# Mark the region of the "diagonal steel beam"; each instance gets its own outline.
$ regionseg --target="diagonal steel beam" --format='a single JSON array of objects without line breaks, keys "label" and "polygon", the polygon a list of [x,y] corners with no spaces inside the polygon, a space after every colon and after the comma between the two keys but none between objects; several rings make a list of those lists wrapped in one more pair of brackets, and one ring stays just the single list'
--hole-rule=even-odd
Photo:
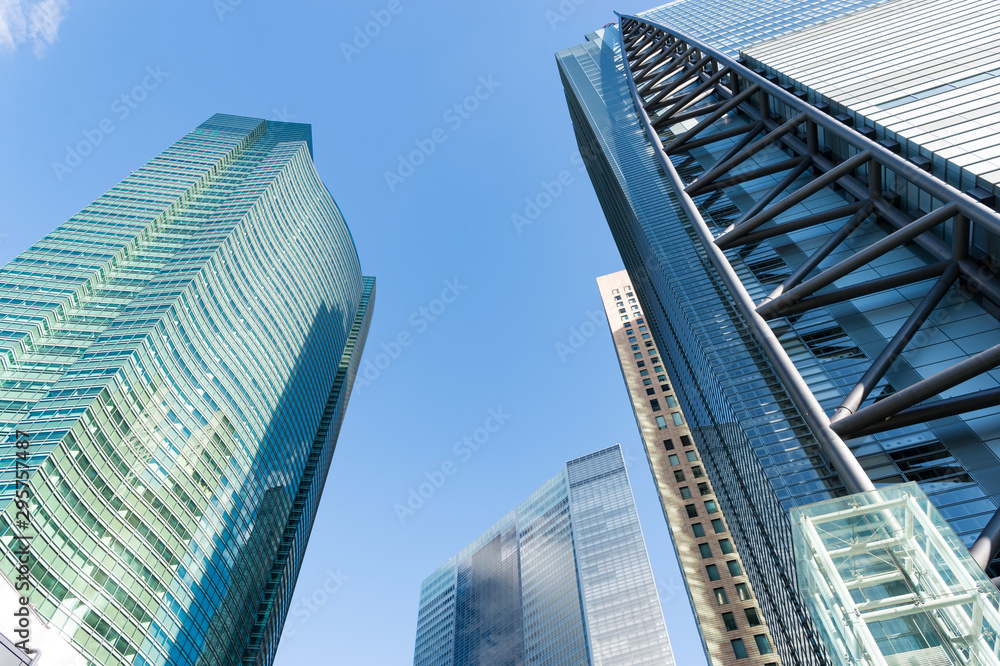
[{"label": "diagonal steel beam", "polygon": [[918,235],[954,216],[958,209],[954,203],[950,203],[928,214],[872,244],[832,267],[826,269],[816,276],[791,289],[776,299],[764,303],[757,308],[758,314],[765,317],[776,314],[782,309],[827,286],[873,260],[910,241]]},{"label": "diagonal steel beam", "polygon": [[[797,180],[812,166],[811,156],[804,156],[792,169],[766,192],[731,225],[722,235],[717,242],[720,248],[727,249],[734,240],[738,240],[753,230],[748,228],[748,221],[757,220],[768,205]],[[764,219],[754,226],[759,226],[773,218],[771,215],[770,219]],[[733,228],[742,232],[738,234],[732,234]],[[804,187],[791,195],[800,193]],[[726,238],[727,233],[731,239],[727,242]]]},{"label": "diagonal steel beam", "polygon": [[766,319],[796,315],[814,309],[870,295],[891,289],[913,284],[938,277],[945,271],[950,262],[942,262],[937,264],[930,265],[908,270],[873,280],[866,281],[853,285],[832,290],[816,296],[802,299],[793,304],[778,310],[774,315],[769,315]]},{"label": "diagonal steel beam", "polygon": [[733,240],[737,239],[769,221],[779,214],[793,207],[844,176],[849,174],[865,163],[871,160],[871,154],[865,151],[849,159],[796,190],[773,205],[755,214],[718,238],[716,242],[719,246],[724,248]]},{"label": "diagonal steel beam", "polygon": [[831,424],[832,429],[843,436],[854,437],[853,433],[874,425],[938,394],[990,370],[1000,365],[1000,343],[978,354],[972,356],[944,370],[899,391]]},{"label": "diagonal steel beam", "polygon": [[[744,150],[720,160],[714,164],[692,183],[686,187],[686,192],[691,195],[699,194],[703,188],[710,184],[721,175],[729,171],[795,129],[806,120],[806,113],[801,113],[767,134]],[[760,121],[763,128],[764,121]]]},{"label": "diagonal steel beam", "polygon": [[[966,413],[1000,405],[1000,388],[994,388],[967,395],[932,402],[924,406],[905,409],[874,424],[851,433],[851,438],[858,438]],[[996,555],[995,553],[981,565],[985,569]]]},{"label": "diagonal steel beam", "polygon": [[[676,150],[686,142],[717,121],[725,114],[753,95],[759,87],[755,85],[733,97],[720,105],[707,117],[702,120],[692,128],[679,136],[664,149],[669,154]],[[674,122],[678,122],[679,116],[674,118]]]},{"label": "diagonal steel beam", "polygon": [[650,80],[642,85],[640,94],[643,95],[654,92],[654,88],[666,79],[674,75],[680,70],[684,69],[690,55],[696,52],[695,47],[691,47],[686,50],[667,63],[664,69],[652,72],[647,76]]},{"label": "diagonal steel beam", "polygon": [[835,423],[839,420],[857,411],[861,405],[906,347],[937,306],[958,277],[960,272],[958,265],[952,262],[903,324],[889,343],[872,363],[855,386],[851,390],[831,417],[831,423]]},{"label": "diagonal steel beam", "polygon": [[[870,215],[872,209],[871,202],[856,202],[799,218],[794,220],[748,234],[734,243],[733,248],[760,242],[767,239],[850,216],[852,217],[838,230],[831,237],[843,232],[843,237],[836,243],[839,244],[859,224]],[[815,259],[815,263],[806,269],[801,277],[794,281],[791,276],[769,296],[769,299],[777,296],[790,286],[785,283],[798,284],[804,276],[813,270],[829,253],[828,251]],[[808,265],[818,252],[812,255],[802,266]],[[864,209],[863,214],[858,213]]]},{"label": "diagonal steel beam", "polygon": [[805,155],[801,155],[751,170],[743,172],[722,180],[718,180],[702,189],[699,193],[699,195],[740,184],[792,169],[805,161],[811,161],[811,156]]},{"label": "diagonal steel beam", "polygon": [[722,68],[706,80],[702,82],[691,92],[657,118],[657,124],[662,123],[684,109],[708,91],[732,70],[727,66]]}]

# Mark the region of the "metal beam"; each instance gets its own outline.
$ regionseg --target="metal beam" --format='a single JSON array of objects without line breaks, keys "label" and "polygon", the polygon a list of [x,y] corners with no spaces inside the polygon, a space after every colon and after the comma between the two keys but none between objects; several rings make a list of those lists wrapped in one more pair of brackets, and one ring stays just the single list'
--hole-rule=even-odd
[{"label": "metal beam", "polygon": [[836,422],[831,425],[834,431],[846,436],[852,436],[851,433],[873,425],[921,402],[1000,365],[1000,343],[978,354],[972,356],[944,370],[899,391]]},{"label": "metal beam", "polygon": [[805,155],[794,157],[751,170],[743,172],[725,179],[718,180],[700,190],[699,195],[740,184],[753,180],[775,174],[793,168],[806,161],[812,160],[810,156]]},{"label": "metal beam", "polygon": [[[710,115],[702,120],[691,129],[679,136],[672,142],[665,149],[668,154],[672,152],[706,128],[717,121],[725,114],[737,106],[752,95],[758,89],[757,85],[752,87],[735,96],[728,101],[719,105]],[[674,122],[678,122],[677,117]]]},{"label": "metal beam", "polygon": [[998,510],[987,524],[980,536],[970,549],[970,552],[979,565],[985,570],[996,557],[1000,549],[1000,510]]},{"label": "metal beam", "polygon": [[874,294],[890,289],[904,286],[940,276],[948,266],[948,261],[937,264],[929,265],[849,286],[835,289],[816,296],[802,299],[791,305],[785,307],[764,318],[769,319],[780,317],[796,315],[809,310]]},{"label": "metal beam", "polygon": [[899,356],[936,307],[958,277],[960,271],[957,264],[952,262],[910,315],[891,340],[844,399],[831,417],[832,424],[857,411],[861,405]]},{"label": "metal beam", "polygon": [[[770,132],[744,150],[716,163],[686,188],[687,193],[693,195],[699,194],[703,188],[710,184],[718,177],[734,168],[764,148],[778,140],[787,133],[792,131],[805,120],[806,116],[804,113],[788,121],[776,129]],[[765,121],[761,121],[762,126]]]},{"label": "metal beam", "polygon": [[918,235],[940,224],[955,214],[957,206],[952,202],[926,215],[900,230],[892,233],[835,265],[823,271],[818,275],[795,287],[776,299],[763,304],[758,308],[758,312],[764,317],[775,315],[783,308],[829,285],[864,265],[913,239]]},{"label": "metal beam", "polygon": [[[844,233],[844,238],[871,214],[871,202],[855,202],[850,204],[799,218],[748,234],[734,244],[733,247],[759,242],[770,238],[850,216],[852,218],[846,222],[837,233],[844,231],[846,226],[851,228]],[[805,275],[813,269],[815,265],[805,271]],[[816,261],[816,265],[826,256],[825,255]]]},{"label": "metal beam", "polygon": [[853,432],[851,436],[857,438],[944,418],[982,409],[986,409],[1000,405],[1000,387],[976,392],[968,395],[945,399],[929,403],[925,406],[909,408],[861,430]]},{"label": "metal beam", "polygon": [[844,162],[833,169],[823,174],[787,196],[774,205],[759,212],[718,238],[716,242],[722,247],[726,247],[728,243],[753,230],[771,220],[777,215],[789,209],[853,171],[871,159],[871,155],[866,151]]},{"label": "metal beam", "polygon": [[716,246],[711,232],[693,200],[685,191],[685,186],[666,153],[635,86],[630,69],[626,66],[626,77],[639,119],[645,130],[659,162],[678,197],[678,201],[689,219],[713,266],[719,274],[733,298],[737,309],[748,323],[748,327],[768,358],[802,416],[816,437],[826,457],[834,467],[850,492],[862,492],[876,489],[867,474],[845,443],[830,427],[828,417],[774,334],[764,320],[757,314],[755,304],[722,251]]}]

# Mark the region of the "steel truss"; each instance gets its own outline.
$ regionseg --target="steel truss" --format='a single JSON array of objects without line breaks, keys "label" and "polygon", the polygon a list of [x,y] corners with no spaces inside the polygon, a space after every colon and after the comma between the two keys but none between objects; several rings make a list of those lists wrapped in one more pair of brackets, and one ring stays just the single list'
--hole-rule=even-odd
[{"label": "steel truss", "polygon": [[[1000,308],[1000,281],[988,263],[970,253],[972,233],[977,227],[1000,237],[1000,215],[969,194],[957,190],[894,152],[899,146],[891,141],[876,142],[870,129],[864,135],[804,100],[805,94],[781,85],[713,48],[669,28],[633,16],[618,15],[626,76],[638,115],[681,204],[746,322],[831,462],[852,494],[875,488],[844,440],[1000,405],[1000,389],[986,390],[941,400],[933,398],[1000,365],[1000,344],[970,357],[875,402],[869,401],[875,388],[948,292],[958,285]],[[767,322],[828,305],[931,279],[935,283],[831,416],[826,414]],[[751,248],[770,237],[840,220],[840,226],[771,293],[759,303],[753,301],[724,252],[728,249]],[[727,228],[716,235],[703,218],[693,197],[778,174],[777,182]],[[833,284],[896,248],[915,243],[934,259],[934,263],[845,287]],[[669,157],[725,140],[736,143],[692,181],[684,182]],[[834,265],[819,267],[865,220],[877,221],[892,233]],[[829,186],[844,191],[846,204],[833,210],[777,222],[775,218]],[[901,208],[899,195],[883,186],[890,177],[902,180],[930,195],[936,207],[917,216]],[[1000,549],[1000,518],[993,520],[972,552],[984,569]],[[736,174],[733,170],[772,144],[783,150],[788,158]],[[934,232],[949,224],[950,243]]]}]

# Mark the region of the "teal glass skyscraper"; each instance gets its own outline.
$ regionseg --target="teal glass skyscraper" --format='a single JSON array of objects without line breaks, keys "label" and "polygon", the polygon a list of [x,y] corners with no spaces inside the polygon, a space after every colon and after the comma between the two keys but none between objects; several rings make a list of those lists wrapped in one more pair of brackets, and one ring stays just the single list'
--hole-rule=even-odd
[{"label": "teal glass skyscraper", "polygon": [[[311,126],[216,114],[0,270],[0,416],[8,442],[0,451],[0,569],[0,602],[6,604],[18,573],[20,536],[30,537],[30,598],[37,641],[46,637],[45,657],[74,653],[90,664],[177,665],[268,664],[272,661],[332,457],[372,313],[375,279],[363,276],[352,239],[336,205],[313,167]],[[26,462],[32,496],[30,526],[17,513],[16,499]]]},{"label": "teal glass skyscraper", "polygon": [[421,589],[414,666],[533,665],[671,666],[674,662],[620,447],[615,446],[568,462],[563,470],[423,582]]}]

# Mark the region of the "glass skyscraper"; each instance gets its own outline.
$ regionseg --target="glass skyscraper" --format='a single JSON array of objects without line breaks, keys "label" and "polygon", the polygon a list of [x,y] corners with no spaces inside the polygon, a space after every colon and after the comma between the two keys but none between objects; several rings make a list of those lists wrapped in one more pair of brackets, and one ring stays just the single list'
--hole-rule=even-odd
[{"label": "glass skyscraper", "polygon": [[421,589],[414,662],[415,666],[497,666],[532,665],[671,666],[673,658],[620,447],[614,446],[568,462],[561,472],[425,580]]},{"label": "glass skyscraper", "polygon": [[[959,133],[979,131],[980,119],[962,126],[942,108],[921,116],[921,95],[953,95],[994,86],[991,59],[960,77],[949,63],[976,60],[974,46],[962,61],[949,59],[966,47],[946,15],[920,10],[932,0],[877,2],[755,0],[749,3],[682,0],[614,23],[556,56],[573,125],[590,176],[668,375],[681,388],[676,394],[783,664],[823,664],[828,658],[798,589],[789,520],[790,509],[867,489],[915,480],[966,545],[971,547],[1000,502],[1000,376],[997,372],[1000,300],[996,268],[998,219],[988,181],[993,138]],[[861,28],[870,14],[885,34],[932,16],[937,38],[912,41],[900,36],[874,60],[867,45],[881,42],[877,31]],[[927,65],[914,74],[905,64],[911,55]],[[975,178],[951,168],[979,164]]]},{"label": "glass skyscraper", "polygon": [[[372,315],[375,279],[362,276],[352,238],[332,198],[314,169],[310,126],[216,114],[1,269],[0,420],[10,439],[0,454],[0,495],[6,508],[0,516],[0,597],[6,612],[19,568],[18,537],[29,536],[33,645],[44,637],[44,663],[69,663],[154,665],[271,664],[323,488]],[[19,472],[27,464],[32,495],[30,525],[18,513]]]}]

